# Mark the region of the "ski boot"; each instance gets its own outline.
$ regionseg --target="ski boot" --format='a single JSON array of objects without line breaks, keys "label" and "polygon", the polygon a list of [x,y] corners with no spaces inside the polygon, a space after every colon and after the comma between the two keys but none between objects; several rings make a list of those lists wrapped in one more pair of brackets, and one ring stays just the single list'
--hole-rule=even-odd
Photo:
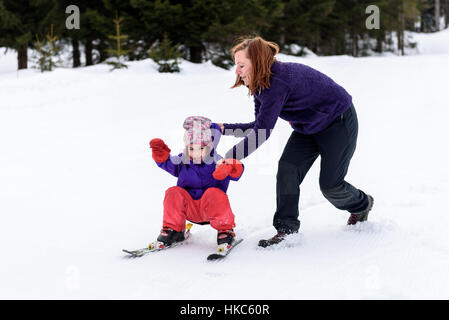
[{"label": "ski boot", "polygon": [[351,214],[347,222],[347,225],[354,225],[359,222],[362,222],[367,221],[369,212],[370,212],[373,206],[374,200],[372,196],[368,195],[367,194],[368,200],[368,207],[363,211],[357,214]]},{"label": "ski boot", "polygon": [[278,244],[283,241],[284,241],[287,236],[294,233],[296,233],[299,231],[287,232],[282,232],[278,231],[277,234],[272,237],[268,239],[264,239],[259,241],[258,246],[265,248],[270,246]]},{"label": "ski boot", "polygon": [[130,257],[135,258],[144,256],[152,252],[156,252],[161,250],[179,245],[185,243],[184,241],[188,239],[190,235],[190,230],[193,224],[187,223],[185,231],[179,232],[175,231],[170,228],[163,228],[157,240],[151,243],[145,248],[135,250],[131,250],[123,249],[122,251],[128,254]]},{"label": "ski boot", "polygon": [[207,258],[208,261],[222,259],[226,257],[234,247],[243,241],[243,239],[237,239],[235,238],[235,234],[232,229],[230,230],[222,230],[218,232],[217,238],[218,250],[216,253],[210,254]]},{"label": "ski boot", "polygon": [[235,234],[232,229],[230,230],[224,230],[218,231],[217,237],[218,251],[220,253],[224,253],[230,249],[233,244],[235,240]]},{"label": "ski boot", "polygon": [[150,250],[157,249],[155,248],[160,249],[164,248],[169,247],[175,243],[184,241],[185,239],[185,232],[183,231],[176,231],[168,227],[164,227],[161,231],[159,236],[158,237],[156,242],[150,244],[149,247]]}]

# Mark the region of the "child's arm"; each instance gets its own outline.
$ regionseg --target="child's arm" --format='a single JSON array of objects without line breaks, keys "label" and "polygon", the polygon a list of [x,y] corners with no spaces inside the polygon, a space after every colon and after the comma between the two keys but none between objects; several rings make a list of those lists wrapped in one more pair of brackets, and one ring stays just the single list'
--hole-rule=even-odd
[{"label": "child's arm", "polygon": [[180,159],[175,159],[175,157],[170,157],[170,148],[164,143],[162,139],[152,139],[150,142],[150,147],[152,150],[152,156],[158,166],[171,174],[176,177],[178,177],[181,163]]},{"label": "child's arm", "polygon": [[181,165],[181,161],[175,161],[175,157],[170,156],[166,161],[161,163],[157,162],[156,161],[157,166],[161,168],[169,173],[174,176],[177,177],[179,176],[179,172]]}]

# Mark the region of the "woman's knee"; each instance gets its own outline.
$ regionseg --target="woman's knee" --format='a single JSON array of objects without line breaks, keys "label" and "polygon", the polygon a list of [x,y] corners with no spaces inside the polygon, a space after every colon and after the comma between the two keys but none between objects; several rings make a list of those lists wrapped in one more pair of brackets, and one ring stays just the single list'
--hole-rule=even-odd
[{"label": "woman's knee", "polygon": [[277,175],[275,176],[279,179],[280,178],[291,176],[297,174],[298,168],[293,164],[289,162],[285,161],[284,162],[281,158],[278,163]]},{"label": "woman's knee", "polygon": [[320,189],[324,197],[332,204],[337,208],[342,208],[348,201],[351,197],[351,195],[346,189],[346,187],[344,183],[342,183],[338,185],[333,187],[324,188],[320,186]]}]

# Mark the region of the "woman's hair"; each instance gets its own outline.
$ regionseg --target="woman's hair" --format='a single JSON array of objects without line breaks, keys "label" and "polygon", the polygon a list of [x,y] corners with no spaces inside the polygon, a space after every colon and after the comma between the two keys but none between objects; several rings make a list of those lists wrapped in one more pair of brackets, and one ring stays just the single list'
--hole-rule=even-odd
[{"label": "woman's hair", "polygon": [[[270,69],[275,60],[275,56],[279,51],[279,47],[276,43],[265,40],[257,35],[256,37],[248,37],[237,39],[238,43],[231,49],[231,56],[235,63],[235,53],[242,50],[247,50],[247,58],[251,60],[252,68],[249,87],[250,93],[252,96],[258,90],[269,88],[270,84],[271,71]],[[244,84],[243,80],[237,75],[236,81],[231,88],[235,88]]]}]

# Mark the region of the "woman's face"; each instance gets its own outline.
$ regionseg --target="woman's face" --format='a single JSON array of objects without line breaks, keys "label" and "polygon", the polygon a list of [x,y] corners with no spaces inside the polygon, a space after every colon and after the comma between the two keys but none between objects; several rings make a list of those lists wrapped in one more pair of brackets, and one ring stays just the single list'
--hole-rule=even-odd
[{"label": "woman's face", "polygon": [[191,144],[186,148],[188,148],[188,152],[191,160],[193,160],[194,163],[199,164],[200,164],[202,160],[206,158],[207,152],[207,147],[199,144]]},{"label": "woman's face", "polygon": [[247,56],[247,50],[245,49],[246,50],[241,50],[236,52],[234,56],[235,60],[236,68],[236,75],[240,76],[240,77],[246,86],[249,86],[250,82],[250,75],[252,70],[252,66],[251,61]]}]

